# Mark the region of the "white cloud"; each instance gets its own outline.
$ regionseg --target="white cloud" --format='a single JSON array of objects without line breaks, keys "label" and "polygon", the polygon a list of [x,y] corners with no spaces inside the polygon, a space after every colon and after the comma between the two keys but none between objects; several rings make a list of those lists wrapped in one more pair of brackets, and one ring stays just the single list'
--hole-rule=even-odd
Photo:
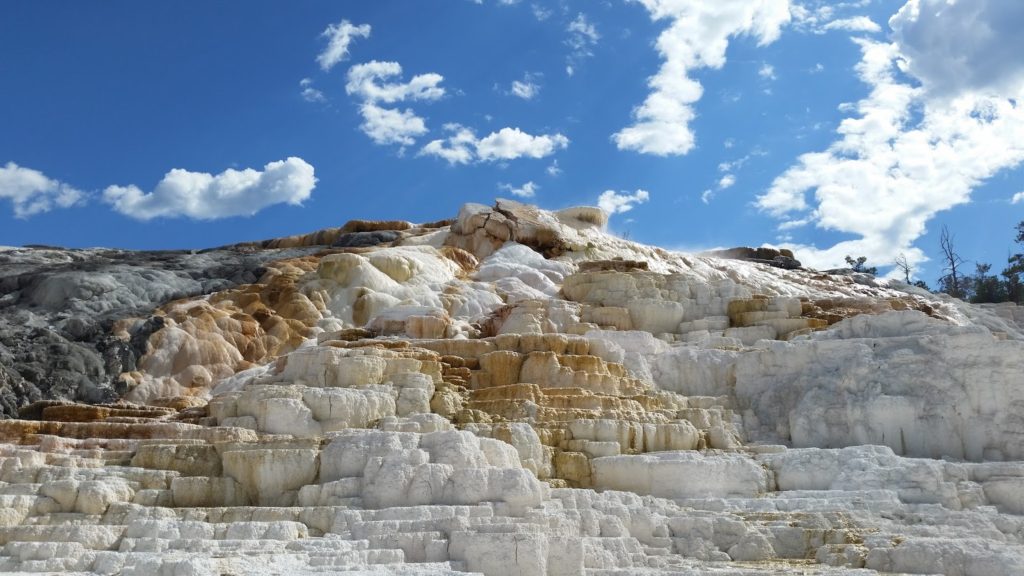
[{"label": "white cloud", "polygon": [[1016,204],[1024,202],[1024,191],[1023,191],[1016,193],[1011,199],[1011,204]]},{"label": "white cloud", "polygon": [[444,129],[453,134],[445,139],[434,140],[425,145],[420,151],[418,155],[423,156],[436,156],[445,160],[450,164],[467,164],[473,162],[476,157],[475,150],[478,142],[474,132],[470,129],[458,124],[452,123],[444,125]]},{"label": "white cloud", "polygon": [[537,3],[531,4],[531,9],[534,16],[538,21],[544,21],[551,17],[553,13],[552,10],[548,9],[541,5]]},{"label": "white cloud", "polygon": [[[869,261],[884,266],[902,252],[913,265],[927,259],[912,243],[926,232],[926,223],[939,212],[970,201],[971,190],[995,174],[1024,163],[1024,91],[1019,89],[992,96],[992,87],[1008,85],[995,78],[980,84],[986,92],[974,91],[963,85],[954,96],[934,97],[930,89],[938,83],[945,90],[952,85],[946,80],[926,75],[918,87],[897,73],[905,57],[902,44],[889,44],[860,39],[862,59],[857,68],[860,78],[872,88],[869,96],[843,110],[854,114],[842,121],[837,131],[838,139],[824,151],[806,154],[775,180],[768,191],[756,200],[762,210],[789,221],[779,228],[788,229],[808,224],[856,236],[830,247],[794,246],[802,260],[815,267],[839,266],[845,255],[865,255]],[[948,39],[951,45],[970,45],[971,34]],[[960,30],[958,24],[941,22],[951,33]],[[958,11],[949,10],[945,17],[962,18]],[[1005,66],[1008,75],[1015,75],[1014,66]],[[961,63],[949,64],[955,70]],[[906,16],[907,6],[899,14]]]},{"label": "white cloud", "polygon": [[541,87],[536,81],[539,75],[537,74],[526,73],[522,80],[513,81],[510,90],[510,94],[519,98],[526,100],[530,100],[534,98],[540,93]]},{"label": "white cloud", "polygon": [[505,127],[482,138],[477,138],[473,130],[458,124],[447,124],[444,129],[453,134],[445,139],[434,140],[423,147],[418,155],[437,156],[453,164],[467,164],[473,162],[485,162],[525,158],[544,158],[569,145],[569,139],[561,134],[533,136],[516,128]]},{"label": "white cloud", "polygon": [[618,193],[612,190],[608,190],[602,193],[598,199],[598,206],[603,210],[610,215],[627,212],[633,209],[634,205],[645,203],[649,200],[650,194],[646,191],[638,188],[633,195],[623,191]]},{"label": "white cloud", "polygon": [[395,82],[391,80],[402,75],[402,67],[396,62],[372,61],[354,66],[348,71],[346,89],[347,93],[363,100],[360,110],[363,120],[361,128],[375,143],[382,145],[397,144],[405,147],[415,144],[416,139],[428,132],[425,120],[409,108],[403,109],[384,108],[378,104],[392,104],[409,100],[435,101],[445,96],[445,89],[439,85],[444,77],[435,73],[417,75],[407,82]]},{"label": "white cloud", "polygon": [[342,20],[338,25],[330,24],[321,35],[328,37],[328,46],[315,58],[322,69],[328,71],[337,64],[347,58],[351,42],[356,38],[369,38],[371,31],[371,26],[367,24],[356,26],[352,25],[348,20]]},{"label": "white cloud", "polygon": [[[710,203],[716,194],[716,192],[725,190],[735,185],[737,178],[732,174],[724,174],[718,182],[715,189],[708,189],[703,192],[701,196],[701,201],[706,204]],[[729,163],[720,164],[719,169],[722,170]]]},{"label": "white cloud", "polygon": [[741,169],[745,164],[755,157],[767,156],[768,152],[760,146],[755,146],[748,154],[730,161],[724,161],[719,163],[718,170],[723,173],[730,172]]},{"label": "white cloud", "polygon": [[516,187],[510,184],[499,184],[499,189],[506,191],[518,197],[525,198],[534,198],[537,190],[541,187],[530,181],[519,187]]},{"label": "white cloud", "polygon": [[383,108],[369,102],[363,104],[360,108],[360,112],[363,118],[363,122],[359,128],[377,144],[382,145],[396,144],[403,146],[410,146],[415,144],[416,139],[428,132],[424,119],[418,116],[410,109],[403,110]]},{"label": "white cloud", "polygon": [[281,203],[298,205],[309,197],[316,183],[313,167],[300,158],[290,157],[285,160],[268,163],[261,172],[253,169],[237,170],[229,169],[217,175],[180,169],[170,170],[151,193],[145,193],[136,186],[110,186],[103,192],[103,200],[112,205],[117,212],[143,221],[159,217],[187,217],[199,220],[211,220],[228,217],[252,215],[269,206]]},{"label": "white cloud", "polygon": [[584,59],[593,56],[592,47],[596,46],[601,37],[597,30],[595,25],[590,22],[584,13],[580,12],[569,24],[566,30],[569,35],[565,42],[570,49],[570,53],[567,57],[567,64],[566,69],[567,75],[572,76],[575,71],[575,64]]},{"label": "white cloud", "polygon": [[777,79],[774,68],[771,64],[763,63],[758,72],[759,76],[764,79],[773,81]]},{"label": "white cloud", "polygon": [[423,74],[415,76],[408,82],[383,82],[389,79],[401,76],[403,67],[397,62],[372,61],[367,63],[356,65],[349,69],[346,90],[348,94],[357,96],[368,102],[381,103],[392,103],[408,100],[418,100],[435,101],[445,96],[445,89],[438,85],[444,80],[441,75],[434,73]]},{"label": "white cloud", "polygon": [[953,96],[966,90],[992,95],[1011,93],[1019,94],[1024,86],[1024,36],[1024,2],[1012,0],[974,0],[955,2],[947,0],[910,0],[889,22],[909,72],[921,80],[934,95]]},{"label": "white cloud", "polygon": [[589,52],[590,48],[595,45],[600,40],[600,36],[595,26],[589,20],[583,12],[577,14],[577,17],[568,25],[567,30],[571,35],[566,41],[570,48],[577,52]]},{"label": "white cloud", "polygon": [[881,27],[867,16],[857,16],[855,17],[839,19],[830,21],[821,26],[819,30],[823,32],[828,31],[839,30],[853,32],[857,32],[876,33],[881,32]]},{"label": "white cloud", "polygon": [[325,102],[327,97],[319,90],[313,87],[313,80],[309,78],[304,78],[300,81],[301,95],[305,101],[312,102]]},{"label": "white cloud", "polygon": [[689,125],[696,115],[693,106],[703,96],[703,86],[690,76],[691,72],[703,68],[718,69],[725,65],[727,48],[731,37],[751,34],[761,46],[770,44],[778,38],[782,26],[790,20],[789,0],[718,0],[714,2],[684,2],[677,0],[634,0],[643,4],[653,20],[670,19],[672,24],[658,37],[657,48],[664,61],[658,73],[647,81],[651,91],[644,103],[632,110],[635,123],[612,136],[619,149],[662,156],[687,154],[695,144],[695,137]]},{"label": "white cloud", "polygon": [[872,0],[861,0],[850,2],[836,2],[832,0],[803,0],[798,3],[794,2],[790,9],[794,27],[799,30],[820,35],[830,31],[839,30],[854,32],[876,33],[881,31],[880,27],[868,17],[861,15],[846,16],[842,14],[861,9],[869,5]]},{"label": "white cloud", "polygon": [[67,208],[84,202],[86,195],[68,184],[49,178],[39,171],[8,162],[5,166],[0,167],[0,198],[12,201],[15,217],[22,219],[57,208]]},{"label": "white cloud", "polygon": [[557,158],[546,169],[547,174],[552,177],[556,177],[562,174],[562,170],[559,165]]},{"label": "white cloud", "polygon": [[477,153],[481,160],[485,161],[496,160],[512,160],[520,157],[541,158],[549,156],[558,150],[566,148],[569,143],[568,138],[561,134],[533,136],[524,132],[517,128],[510,128],[506,127],[483,138],[477,144]]}]

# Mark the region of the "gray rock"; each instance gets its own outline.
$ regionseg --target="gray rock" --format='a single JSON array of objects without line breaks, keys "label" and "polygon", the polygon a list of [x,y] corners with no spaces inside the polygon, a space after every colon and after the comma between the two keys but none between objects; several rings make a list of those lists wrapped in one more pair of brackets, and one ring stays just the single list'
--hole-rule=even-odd
[{"label": "gray rock", "polygon": [[400,232],[388,230],[383,231],[357,232],[341,234],[338,238],[332,245],[334,247],[370,247],[394,241],[402,237]]},{"label": "gray rock", "polygon": [[128,343],[112,337],[111,328],[116,320],[133,317],[148,318],[155,308],[170,300],[206,294],[257,281],[264,274],[266,262],[314,253],[319,247],[261,250],[248,244],[201,251],[161,251],[143,252],[103,249],[74,250],[49,247],[28,247],[0,252],[0,373],[0,418],[15,416],[19,407],[40,399],[62,399],[86,402],[113,402],[125,389],[116,379],[121,372],[135,369],[137,359],[145,353],[146,338],[162,325],[163,319],[152,316],[138,327]]}]

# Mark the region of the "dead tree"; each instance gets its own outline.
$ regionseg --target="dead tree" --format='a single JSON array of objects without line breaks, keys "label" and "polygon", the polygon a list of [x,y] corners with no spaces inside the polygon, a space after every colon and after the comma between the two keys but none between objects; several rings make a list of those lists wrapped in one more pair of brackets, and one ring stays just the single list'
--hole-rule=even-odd
[{"label": "dead tree", "polygon": [[904,253],[900,253],[896,258],[894,263],[895,267],[903,273],[905,277],[905,282],[910,285],[911,279],[912,265],[908,261]]},{"label": "dead tree", "polygon": [[953,241],[954,237],[950,233],[947,227],[944,224],[940,237],[940,246],[942,251],[945,264],[944,271],[948,273],[940,280],[942,285],[943,291],[957,298],[964,298],[964,292],[959,271],[959,266],[965,262],[956,252]]}]

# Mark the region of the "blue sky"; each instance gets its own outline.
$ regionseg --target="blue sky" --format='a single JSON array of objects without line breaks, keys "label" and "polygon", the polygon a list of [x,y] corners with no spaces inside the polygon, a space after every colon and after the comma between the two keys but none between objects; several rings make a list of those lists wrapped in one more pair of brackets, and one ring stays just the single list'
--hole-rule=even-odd
[{"label": "blue sky", "polygon": [[811,266],[838,265],[847,252],[883,266],[904,252],[930,284],[939,274],[938,231],[947,224],[963,257],[1003,267],[1016,222],[1024,219],[1024,75],[1023,4],[986,0],[948,4],[943,0],[825,2],[790,0],[725,0],[713,3],[679,0],[459,0],[347,2],[57,2],[39,0],[6,5],[0,32],[0,245],[43,244],[140,248],[197,248],[305,232],[362,217],[430,221],[454,216],[461,204],[511,196],[549,208],[600,203],[615,210],[611,230],[646,243],[685,249],[767,244],[791,246]]}]

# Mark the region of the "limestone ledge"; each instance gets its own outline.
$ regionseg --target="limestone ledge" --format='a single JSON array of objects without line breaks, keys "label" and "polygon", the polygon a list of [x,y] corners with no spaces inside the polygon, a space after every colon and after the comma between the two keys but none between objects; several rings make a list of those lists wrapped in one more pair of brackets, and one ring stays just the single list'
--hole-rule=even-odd
[{"label": "limestone ledge", "polygon": [[[193,443],[172,438],[141,440],[82,440],[36,435],[37,444],[0,444],[0,571],[51,572],[206,574],[283,570],[292,573],[343,573],[354,569],[370,573],[594,574],[611,572],[652,573],[725,569],[734,574],[863,574],[926,569],[933,573],[1011,575],[1024,565],[1024,520],[1018,505],[1024,470],[1020,463],[959,464],[898,457],[886,448],[802,449],[762,446],[748,453],[686,452],[600,457],[593,461],[594,484],[603,491],[548,488],[520,465],[520,453],[504,441],[453,430],[425,433],[354,429],[330,434],[322,440],[290,439]],[[494,436],[529,434],[527,426],[490,429]]]}]

